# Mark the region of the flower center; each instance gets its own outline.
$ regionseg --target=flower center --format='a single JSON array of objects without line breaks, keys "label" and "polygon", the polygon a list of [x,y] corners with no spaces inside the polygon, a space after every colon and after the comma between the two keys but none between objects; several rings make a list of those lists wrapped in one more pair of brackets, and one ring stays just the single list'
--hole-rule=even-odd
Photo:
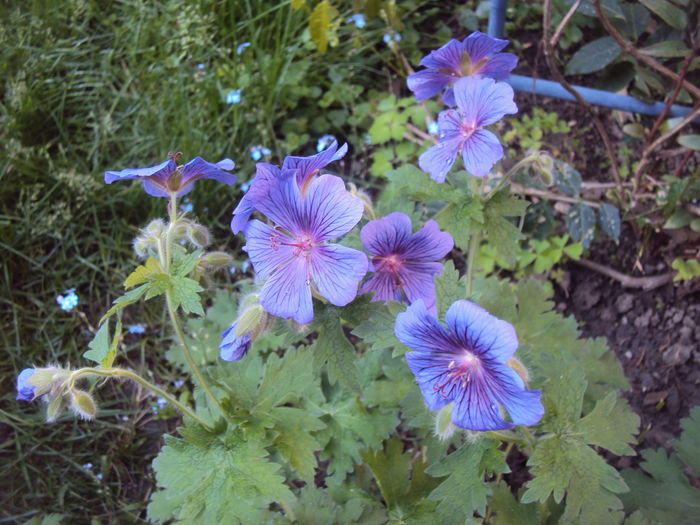
[{"label": "flower center", "polygon": [[[313,240],[309,234],[302,234],[292,240],[276,231],[269,237],[270,247],[273,251],[278,251],[280,246],[290,246],[295,248],[293,255],[296,256],[308,256],[313,249],[315,245]],[[286,242],[288,241],[294,241],[292,242]]]},{"label": "flower center", "polygon": [[463,52],[460,59],[460,70],[461,76],[469,76],[477,74],[481,68],[485,65],[489,58],[484,57],[475,63],[472,63],[471,58],[466,52]]},{"label": "flower center", "polygon": [[478,357],[471,353],[465,350],[463,354],[449,362],[447,369],[441,376],[439,381],[434,384],[433,389],[446,399],[450,397],[450,393],[454,387],[466,388],[471,379],[472,374],[480,368],[480,361]]}]

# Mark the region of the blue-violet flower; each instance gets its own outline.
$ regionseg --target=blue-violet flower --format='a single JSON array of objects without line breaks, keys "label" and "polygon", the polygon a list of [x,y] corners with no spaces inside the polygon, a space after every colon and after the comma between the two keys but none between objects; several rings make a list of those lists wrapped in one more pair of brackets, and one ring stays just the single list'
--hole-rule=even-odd
[{"label": "blue-violet flower", "polygon": [[364,206],[360,199],[351,195],[340,177],[325,174],[314,178],[308,183],[306,195],[302,197],[301,189],[297,183],[294,171],[287,170],[271,184],[251,187],[247,195],[251,196],[253,206],[267,216],[276,225],[272,227],[258,220],[252,220],[245,229],[247,243],[245,248],[249,255],[258,278],[264,281],[260,294],[260,303],[269,314],[292,319],[303,325],[313,320],[312,281],[317,292],[335,306],[343,306],[355,299],[358,284],[367,271],[367,258],[362,252],[340,245],[325,242],[349,232],[362,218]]},{"label": "blue-violet flower", "polygon": [[241,89],[232,89],[226,94],[225,101],[228,104],[237,104],[241,102]]},{"label": "blue-violet flower", "polygon": [[442,98],[445,105],[452,106],[456,104],[452,86],[459,77],[478,76],[491,78],[498,81],[506,79],[517,64],[517,57],[510,53],[498,53],[508,44],[507,40],[495,39],[477,31],[467,37],[464,41],[452,40],[438,49],[431,52],[420,61],[420,65],[429,68],[409,75],[407,82],[409,89],[414,93],[416,100],[420,101],[428,99],[446,88]]},{"label": "blue-violet flower", "polygon": [[224,331],[221,335],[222,340],[220,344],[220,359],[227,361],[239,361],[246,355],[250,348],[252,342],[251,339],[252,330],[240,336],[236,336],[236,331],[238,323],[234,322],[229,328]]},{"label": "blue-violet flower", "polygon": [[31,401],[35,398],[35,386],[28,382],[29,378],[34,375],[36,370],[33,368],[28,368],[21,371],[17,378],[16,386],[17,390],[16,400]]},{"label": "blue-violet flower", "polygon": [[[406,353],[407,363],[416,378],[428,408],[436,411],[453,401],[452,420],[455,425],[469,430],[482,431],[509,429],[516,425],[535,425],[544,414],[540,390],[528,390],[518,373],[506,364],[517,349],[518,343],[516,334],[512,325],[493,316],[482,308],[466,300],[455,301],[445,315],[446,328],[428,312],[423,301],[418,300],[397,316],[395,327],[396,337],[404,344],[416,351]],[[510,416],[510,421],[503,420],[501,406]]]},{"label": "blue-violet flower", "polygon": [[363,14],[355,14],[350,17],[347,20],[348,23],[352,23],[359,29],[365,28],[366,22],[365,18]]},{"label": "blue-violet flower", "polygon": [[236,53],[237,55],[241,55],[245,50],[247,48],[251,46],[251,43],[249,42],[244,42],[240,44],[239,44],[236,49]]},{"label": "blue-violet flower", "polygon": [[363,249],[371,255],[369,270],[374,272],[361,287],[360,293],[376,292],[371,301],[390,300],[414,302],[418,299],[423,299],[429,310],[434,311],[436,302],[433,276],[441,272],[443,264],[436,261],[442,258],[452,250],[454,243],[450,234],[439,230],[438,224],[434,221],[429,221],[417,233],[412,233],[411,219],[401,212],[394,212],[378,220],[369,221],[362,229],[360,234]]},{"label": "blue-violet flower", "polygon": [[78,296],[75,292],[75,288],[71,288],[56,297],[56,300],[60,307],[64,311],[69,311],[73,309],[77,305],[79,300]]},{"label": "blue-violet flower", "polygon": [[456,81],[454,90],[458,108],[440,112],[438,119],[439,133],[439,142],[421,155],[419,159],[419,166],[437,182],[442,183],[455,161],[457,154],[461,152],[465,167],[474,176],[481,177],[487,174],[495,162],[503,157],[503,149],[499,140],[492,132],[481,128],[499,121],[505,114],[517,113],[517,107],[513,100],[514,94],[510,85],[487,78],[465,77]]}]

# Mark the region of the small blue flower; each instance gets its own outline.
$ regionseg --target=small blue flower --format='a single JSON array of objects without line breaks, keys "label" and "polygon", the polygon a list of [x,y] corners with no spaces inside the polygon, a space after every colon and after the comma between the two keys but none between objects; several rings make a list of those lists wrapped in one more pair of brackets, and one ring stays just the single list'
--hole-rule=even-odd
[{"label": "small blue flower", "polygon": [[395,33],[391,34],[387,33],[383,35],[383,39],[384,43],[389,44],[393,41],[393,42],[397,43],[401,41],[401,36],[399,33]]},{"label": "small blue flower", "polygon": [[250,265],[250,261],[248,259],[241,264],[241,272],[244,273],[248,271]]},{"label": "small blue flower", "polygon": [[366,145],[371,145],[372,143],[370,134],[365,134],[364,139],[365,146]]},{"label": "small blue flower", "polygon": [[17,378],[17,384],[16,382],[17,392],[16,400],[31,401],[35,398],[35,387],[28,382],[29,378],[35,373],[35,368],[28,368],[21,371]]},{"label": "small blue flower", "polygon": [[75,288],[72,288],[65,291],[60,295],[56,296],[56,300],[60,307],[64,311],[69,311],[73,309],[78,303],[78,296],[75,292]]},{"label": "small blue flower", "polygon": [[181,388],[184,384],[184,380],[180,379],[173,382],[173,387],[176,388]]},{"label": "small blue flower", "polygon": [[103,474],[101,473],[97,473],[95,476],[98,480],[102,480],[103,478]]},{"label": "small blue flower", "polygon": [[228,104],[237,104],[241,102],[241,89],[231,89],[227,94],[225,98],[225,102]]},{"label": "small blue flower", "polygon": [[193,205],[191,201],[187,198],[185,198],[181,204],[180,207],[181,211],[188,213],[192,212],[193,210]]},{"label": "small blue flower", "polygon": [[196,68],[201,71],[205,69],[205,64],[201,63],[200,63],[196,65]]},{"label": "small blue flower", "polygon": [[316,147],[317,152],[319,153],[325,150],[331,144],[336,140],[335,136],[329,134],[325,134],[318,139]]},{"label": "small blue flower", "polygon": [[228,270],[231,275],[235,275],[237,272],[237,270],[235,266],[233,266],[229,267],[229,270]]},{"label": "small blue flower", "polygon": [[437,135],[439,130],[439,126],[437,122],[433,121],[428,126],[428,131],[430,134]]},{"label": "small blue flower", "polygon": [[263,156],[271,155],[271,150],[265,147],[259,146],[255,146],[251,148],[251,158],[256,161],[259,161]]},{"label": "small blue flower", "polygon": [[249,189],[251,184],[249,180],[248,182],[245,182],[240,185],[240,188],[243,192],[247,192]]},{"label": "small blue flower", "polygon": [[89,462],[81,466],[85,470],[92,470],[93,468],[93,464]]},{"label": "small blue flower", "polygon": [[360,29],[364,28],[366,24],[365,18],[364,18],[363,14],[355,14],[348,18],[347,21],[349,23],[354,23],[357,28]]},{"label": "small blue flower", "polygon": [[143,334],[145,331],[146,327],[142,324],[135,324],[131,325],[128,325],[127,329],[130,334]]},{"label": "small blue flower", "polygon": [[237,55],[241,55],[244,51],[247,48],[251,46],[251,43],[249,42],[244,42],[240,44],[239,44],[236,49],[236,53]]}]

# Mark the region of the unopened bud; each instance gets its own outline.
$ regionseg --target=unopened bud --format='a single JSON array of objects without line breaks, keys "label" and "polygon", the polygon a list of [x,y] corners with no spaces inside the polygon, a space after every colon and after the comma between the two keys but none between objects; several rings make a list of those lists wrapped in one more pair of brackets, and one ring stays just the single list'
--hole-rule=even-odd
[{"label": "unopened bud", "polygon": [[82,418],[87,420],[92,419],[96,416],[97,409],[96,405],[90,394],[84,391],[74,389],[71,392],[71,410]]},{"label": "unopened bud", "polygon": [[245,309],[260,302],[260,297],[258,293],[252,293],[245,296],[242,300],[240,304],[240,310]]},{"label": "unopened bud", "polygon": [[258,304],[246,309],[239,317],[237,321],[237,326],[235,332],[235,337],[240,337],[246,333],[255,331],[261,320],[264,313],[263,307]]},{"label": "unopened bud", "polygon": [[533,165],[538,171],[542,180],[547,186],[551,186],[553,183],[554,161],[552,157],[548,154],[544,152],[538,152],[537,157]]},{"label": "unopened bud", "polygon": [[211,236],[207,228],[201,225],[197,224],[192,224],[187,233],[188,240],[194,245],[200,248],[203,248],[207,246],[211,243]]},{"label": "unopened bud", "polygon": [[457,428],[452,421],[452,411],[453,403],[450,403],[439,410],[435,418],[435,433],[441,441],[445,441],[451,437],[457,429]]},{"label": "unopened bud", "polygon": [[48,402],[46,418],[47,422],[54,422],[63,411],[64,407],[63,393],[59,392],[51,398]]},{"label": "unopened bud", "polygon": [[512,356],[506,363],[506,365],[513,369],[518,374],[525,384],[527,386],[530,378],[528,370],[520,360]]},{"label": "unopened bud", "polygon": [[373,205],[372,201],[369,195],[362,191],[358,189],[356,185],[350,182],[348,185],[350,189],[350,194],[359,198],[363,202],[364,208],[364,212],[368,217],[369,219],[374,220],[377,218]]},{"label": "unopened bud", "polygon": [[182,238],[187,237],[186,236],[191,225],[190,221],[179,220],[174,226],[172,230],[172,234],[174,238],[174,240],[178,240]]},{"label": "unopened bud", "polygon": [[147,254],[147,251],[151,244],[148,238],[144,236],[140,236],[135,239],[133,244],[134,250],[136,254],[139,258],[145,258]]},{"label": "unopened bud", "polygon": [[52,389],[57,390],[63,385],[70,375],[70,371],[54,366],[42,368],[35,368],[33,374],[28,378],[27,382],[31,385],[35,387],[34,392],[35,397],[39,397],[51,391]]},{"label": "unopened bud", "polygon": [[215,267],[223,267],[230,266],[233,261],[233,257],[225,252],[209,252],[203,256],[202,261],[207,265]]},{"label": "unopened bud", "polygon": [[158,218],[151,221],[146,227],[143,231],[149,236],[160,238],[164,234],[166,227],[165,223],[162,219]]}]

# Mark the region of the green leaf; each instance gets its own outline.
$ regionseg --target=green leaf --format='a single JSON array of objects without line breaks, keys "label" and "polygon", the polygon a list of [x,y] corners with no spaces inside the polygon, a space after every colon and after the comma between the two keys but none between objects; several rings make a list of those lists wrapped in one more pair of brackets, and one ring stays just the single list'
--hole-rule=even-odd
[{"label": "green leaf", "polygon": [[108,310],[100,320],[102,324],[107,318],[128,305],[136,302],[148,291],[150,284],[144,284],[132,290],[131,290],[113,301],[113,306]]},{"label": "green leaf", "polygon": [[489,500],[489,508],[493,509],[495,515],[493,523],[500,525],[539,525],[543,522],[540,517],[540,513],[538,507],[535,503],[525,504],[518,502],[512,495],[510,487],[505,482],[500,482],[492,485],[492,495]]},{"label": "green leaf", "polygon": [[398,347],[405,351],[409,350],[398,341],[394,333],[394,329],[396,314],[392,312],[385,306],[380,309],[372,310],[366,313],[366,319],[361,322],[351,333],[360,338],[374,351],[379,351]]},{"label": "green leaf", "polygon": [[[479,229],[484,220],[482,203],[472,200],[467,200],[461,203],[449,203],[435,215],[434,219],[438,222],[441,228],[451,234],[454,240],[456,246],[464,251],[468,249],[470,235],[475,229]],[[480,224],[475,226],[475,222]]]},{"label": "green leaf", "polygon": [[180,277],[186,277],[194,268],[202,255],[202,251],[198,250],[190,253],[176,253],[170,267],[172,275]]},{"label": "green leaf", "polygon": [[469,198],[465,191],[460,188],[456,188],[447,182],[439,184],[430,178],[429,175],[411,164],[404,164],[400,168],[391,171],[386,174],[387,178],[395,185],[400,188],[404,189],[407,196],[414,200],[425,202],[431,201],[464,202]]},{"label": "green leaf", "polygon": [[621,230],[621,222],[619,212],[616,206],[605,203],[599,208],[598,221],[601,228],[611,239],[618,243]]},{"label": "green leaf", "polygon": [[434,278],[439,320],[443,318],[448,308],[456,301],[464,297],[466,286],[464,278],[460,279],[459,273],[455,268],[452,260],[448,260],[444,265],[440,274]]},{"label": "green leaf", "polygon": [[574,425],[574,433],[581,433],[581,437],[586,443],[604,448],[618,455],[636,455],[630,444],[636,443],[635,435],[638,431],[640,421],[639,416],[632,411],[624,400],[619,398],[615,392],[610,392],[606,397],[599,401],[591,412]]},{"label": "green leaf", "polygon": [[508,263],[514,266],[519,250],[519,242],[523,237],[520,230],[511,222],[504,217],[516,217],[524,214],[529,202],[518,198],[506,189],[499,192],[487,201],[484,207],[484,229],[487,233],[488,243],[495,248],[496,254]]},{"label": "green leaf", "polygon": [[88,345],[89,349],[83,355],[84,358],[91,360],[106,368],[111,366],[116,351],[117,350],[110,345],[109,332],[109,322],[105,322],[100,327],[93,339]]},{"label": "green leaf", "polygon": [[264,443],[243,440],[240,430],[232,430],[206,448],[197,447],[184,440],[166,436],[165,445],[153,463],[157,484],[162,489],[153,494],[148,510],[148,516],[153,521],[162,522],[172,519],[192,523],[221,523],[226,522],[263,523],[270,503],[290,501],[294,496],[284,483],[284,477],[278,474],[279,465],[268,461]]},{"label": "green leaf", "polygon": [[203,289],[198,282],[187,277],[175,276],[170,279],[172,287],[171,294],[175,309],[180,308],[186,313],[193,313],[197,315],[203,316],[204,312],[199,294]]},{"label": "green leaf", "polygon": [[318,313],[316,324],[319,334],[317,339],[313,346],[313,360],[315,368],[319,368],[326,362],[329,380],[333,384],[339,382],[344,387],[358,393],[361,391],[356,364],[357,357],[354,346],[350,342],[345,335],[342,327],[339,308],[328,306]]},{"label": "green leaf", "polygon": [[[606,16],[614,18],[624,18],[624,13],[618,1],[619,0],[601,0],[601,6]],[[577,10],[577,12],[587,16],[596,17],[598,16],[597,12],[591,0],[584,0]],[[564,0],[569,5],[573,5],[576,0]]]},{"label": "green leaf", "polygon": [[484,517],[487,500],[487,496],[491,494],[491,486],[485,482],[484,476],[493,474],[509,472],[503,453],[496,448],[497,443],[489,439],[482,439],[474,443],[467,443],[451,454],[436,463],[429,466],[426,472],[434,477],[448,477],[440,485],[431,492],[429,499],[438,501],[437,512],[443,524],[462,524],[476,512]]},{"label": "green leaf", "polygon": [[667,0],[639,0],[641,4],[642,4],[662,19],[669,25],[675,29],[682,30],[687,26],[688,22],[687,16],[685,12],[677,7]]},{"label": "green leaf", "polygon": [[685,57],[690,51],[686,46],[684,42],[679,40],[668,40],[670,41],[659,42],[655,44],[639,49],[639,52],[649,56],[666,58]]},{"label": "green leaf", "polygon": [[694,219],[694,215],[689,212],[685,209],[679,208],[671,215],[664,224],[663,227],[669,229],[675,229],[682,228],[689,225],[692,221]]},{"label": "green leaf", "polygon": [[648,10],[642,5],[635,3],[628,3],[626,2],[620,5],[624,17],[612,20],[613,24],[618,27],[625,36],[633,42],[637,40],[649,25],[651,17]]},{"label": "green leaf", "polygon": [[620,48],[612,37],[607,36],[595,40],[585,45],[578,50],[567,64],[565,68],[566,75],[575,75],[586,74],[601,70],[612,62],[622,53]]},{"label": "green leaf", "polygon": [[274,422],[274,431],[279,434],[274,438],[273,443],[280,454],[299,475],[306,482],[312,484],[314,479],[315,471],[317,464],[315,453],[322,448],[310,432],[316,431],[326,427],[321,421],[304,410],[292,407],[280,406],[271,410],[270,417]]},{"label": "green leaf", "polygon": [[575,197],[580,194],[580,187],[582,182],[582,178],[580,172],[568,164],[558,159],[554,161],[554,177],[555,187],[566,194]]},{"label": "green leaf", "polygon": [[365,450],[361,452],[362,459],[369,467],[376,480],[387,507],[392,508],[402,503],[409,489],[408,473],[412,455],[403,453],[403,442],[397,438],[393,438],[385,443],[384,449],[375,451]]},{"label": "green leaf", "polygon": [[153,257],[149,257],[144,265],[138,266],[127,278],[124,284],[125,288],[129,288],[152,280],[155,275],[164,273],[157,259]]},{"label": "green leaf", "polygon": [[690,416],[681,420],[682,436],[678,439],[674,440],[670,443],[675,449],[680,459],[691,468],[696,477],[700,476],[700,456],[697,451],[700,451],[700,407],[696,406],[690,410]]},{"label": "green leaf", "polygon": [[570,234],[573,240],[581,243],[584,248],[588,248],[594,237],[595,233],[596,214],[592,208],[586,204],[580,202],[571,206],[566,216],[566,223]]},{"label": "green leaf", "polygon": [[679,136],[677,140],[679,144],[687,148],[695,150],[700,152],[700,135],[696,134],[690,134],[684,135]]},{"label": "green leaf", "polygon": [[331,18],[331,12],[332,8],[328,0],[321,0],[314,8],[309,17],[309,30],[312,42],[316,45],[317,49],[323,54],[327,51],[329,40],[329,33]]}]

